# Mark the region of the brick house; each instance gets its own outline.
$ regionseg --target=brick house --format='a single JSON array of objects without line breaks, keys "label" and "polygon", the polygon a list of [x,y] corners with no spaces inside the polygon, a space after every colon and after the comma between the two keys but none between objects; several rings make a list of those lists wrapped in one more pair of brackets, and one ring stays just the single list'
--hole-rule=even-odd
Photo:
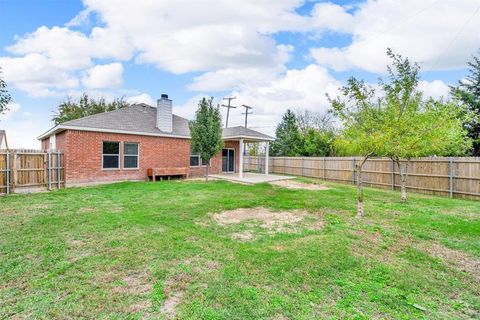
[{"label": "brick house", "polygon": [[[44,150],[63,150],[65,157],[65,180],[67,186],[101,183],[129,180],[146,180],[149,172],[150,177],[182,175],[183,176],[204,176],[206,163],[190,149],[189,121],[172,113],[172,102],[167,95],[162,95],[155,107],[145,104],[135,104],[125,108],[72,120],[56,126],[38,137]],[[243,174],[243,152],[245,143],[254,142],[264,142],[268,144],[274,138],[253,130],[239,126],[223,129],[224,150],[210,160],[211,174],[234,173]]]}]

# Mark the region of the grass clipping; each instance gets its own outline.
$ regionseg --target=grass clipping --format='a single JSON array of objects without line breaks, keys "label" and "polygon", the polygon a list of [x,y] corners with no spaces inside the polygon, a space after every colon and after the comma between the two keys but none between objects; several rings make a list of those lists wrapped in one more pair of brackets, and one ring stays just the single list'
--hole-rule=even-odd
[{"label": "grass clipping", "polygon": [[232,238],[241,241],[251,241],[264,231],[268,234],[285,233],[296,233],[302,230],[319,230],[323,228],[323,222],[320,216],[310,214],[306,211],[274,211],[261,207],[256,208],[241,208],[220,213],[213,215],[213,219],[221,226],[237,225],[241,225],[244,229],[232,232]]}]

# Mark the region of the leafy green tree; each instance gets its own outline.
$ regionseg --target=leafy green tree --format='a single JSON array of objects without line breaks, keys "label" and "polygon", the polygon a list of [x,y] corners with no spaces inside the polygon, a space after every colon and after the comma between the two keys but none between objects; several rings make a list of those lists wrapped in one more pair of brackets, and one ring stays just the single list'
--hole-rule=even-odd
[{"label": "leafy green tree", "polygon": [[212,103],[213,102],[213,98],[207,101],[204,97],[199,103],[194,120],[190,122],[191,145],[193,150],[198,153],[203,160],[207,162],[205,179],[208,181],[210,163],[210,159],[215,155],[219,153],[223,147],[222,132],[222,121],[219,107],[214,107]]},{"label": "leafy green tree", "polygon": [[57,111],[52,119],[56,125],[69,121],[96,114],[116,110],[131,105],[122,98],[124,97],[108,102],[103,98],[95,99],[91,98],[85,93],[83,93],[78,102],[69,97],[59,105]]},{"label": "leafy green tree", "polygon": [[382,100],[375,97],[375,90],[362,81],[352,77],[347,81],[347,85],[341,88],[342,96],[334,99],[327,96],[335,113],[343,123],[343,127],[335,142],[337,148],[341,154],[345,155],[362,156],[361,161],[356,162],[357,198],[357,217],[364,217],[364,199],[362,173],[365,162],[372,156],[381,154],[382,146],[385,142],[385,136],[383,130],[384,114],[381,107]]},{"label": "leafy green tree", "polygon": [[469,137],[473,140],[472,156],[480,156],[480,57],[474,56],[472,61],[468,62],[468,69],[469,73],[465,79],[460,81],[456,87],[451,87],[451,94],[456,97],[465,104],[473,115],[469,120],[464,123],[464,126],[468,132]]},{"label": "leafy green tree", "polygon": [[301,140],[299,127],[297,121],[295,114],[292,110],[288,109],[283,116],[282,120],[279,124],[276,129],[276,140],[270,144],[270,154],[273,156],[295,156],[299,154],[299,149],[301,145]]},{"label": "leafy green tree", "polygon": [[11,99],[11,97],[8,91],[7,92],[7,87],[6,83],[1,77],[2,71],[0,67],[0,115],[5,113],[8,109],[7,105],[10,103]]},{"label": "leafy green tree", "polygon": [[335,135],[332,130],[322,130],[310,128],[306,132],[301,135],[302,144],[301,152],[300,152],[302,156],[330,156],[334,154],[334,147]]},{"label": "leafy green tree", "polygon": [[407,188],[408,170],[411,158],[416,157],[436,155],[463,155],[471,146],[471,142],[467,136],[467,132],[461,125],[468,113],[454,101],[448,102],[430,100],[424,101],[422,94],[418,89],[419,78],[419,66],[398,54],[394,54],[389,48],[386,53],[392,60],[392,66],[388,66],[388,82],[380,81],[380,86],[383,91],[382,107],[384,115],[383,129],[385,140],[380,154],[391,158],[397,166],[401,179],[401,202],[407,202]]}]

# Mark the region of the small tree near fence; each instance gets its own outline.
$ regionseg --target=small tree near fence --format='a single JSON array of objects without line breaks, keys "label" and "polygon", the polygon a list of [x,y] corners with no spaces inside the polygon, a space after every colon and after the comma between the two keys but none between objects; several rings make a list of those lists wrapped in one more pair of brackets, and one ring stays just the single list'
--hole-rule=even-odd
[{"label": "small tree near fence", "polygon": [[419,78],[419,66],[398,54],[393,53],[389,48],[386,53],[392,60],[392,66],[388,66],[388,82],[380,81],[380,86],[383,91],[384,98],[383,100],[384,120],[382,124],[385,138],[382,150],[380,154],[391,158],[397,166],[401,180],[401,202],[407,202],[407,183],[410,161],[411,157],[455,155],[463,155],[471,146],[471,141],[467,136],[467,131],[462,127],[463,119],[469,115],[467,111],[454,101],[450,102],[436,101],[432,99],[424,100],[422,93],[418,90]]},{"label": "small tree near fence", "polygon": [[219,108],[212,105],[213,101],[213,98],[207,101],[204,97],[199,103],[198,110],[196,111],[195,118],[190,124],[191,146],[193,150],[199,154],[202,159],[206,161],[206,173],[205,178],[208,182],[208,178],[210,166],[210,159],[217,154],[218,154],[223,147],[222,132],[222,122]]},{"label": "small tree near fence", "polygon": [[360,155],[362,158],[360,162],[356,163],[357,185],[357,217],[364,217],[363,199],[364,200],[362,177],[363,167],[368,158],[374,155],[378,155],[385,140],[382,126],[384,115],[381,106],[381,101],[376,99],[374,89],[363,82],[352,77],[348,80],[347,85],[341,88],[343,98],[339,97],[335,99],[328,98],[332,106],[335,113],[343,123],[343,128],[335,143],[339,152],[345,155]]}]

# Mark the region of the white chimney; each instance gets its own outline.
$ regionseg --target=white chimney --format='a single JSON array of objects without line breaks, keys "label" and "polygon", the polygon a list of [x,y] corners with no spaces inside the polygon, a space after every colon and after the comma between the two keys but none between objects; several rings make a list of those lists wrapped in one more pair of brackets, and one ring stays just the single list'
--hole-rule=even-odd
[{"label": "white chimney", "polygon": [[172,133],[172,100],[168,99],[168,94],[162,94],[160,99],[157,100],[157,128],[164,132]]}]

